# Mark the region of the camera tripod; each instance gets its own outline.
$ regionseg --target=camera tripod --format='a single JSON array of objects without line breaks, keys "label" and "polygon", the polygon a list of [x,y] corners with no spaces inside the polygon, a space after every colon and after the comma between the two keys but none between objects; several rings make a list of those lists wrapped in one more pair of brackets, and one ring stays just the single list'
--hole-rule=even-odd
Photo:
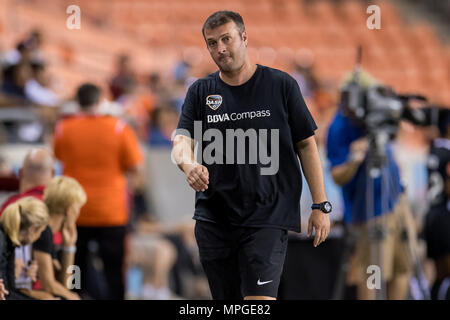
[{"label": "camera tripod", "polygon": [[[400,195],[400,190],[396,190],[396,186],[391,183],[388,160],[384,145],[389,141],[388,137],[381,134],[369,134],[369,147],[365,163],[366,186],[365,199],[365,205],[366,209],[365,216],[367,234],[370,244],[370,265],[379,267],[380,272],[378,281],[375,281],[375,296],[376,300],[383,300],[387,299],[386,283],[384,279],[383,272],[384,259],[383,255],[384,249],[384,240],[390,231],[387,223],[387,216],[389,201],[389,195],[394,192]],[[355,251],[356,243],[362,239],[362,235],[363,229],[352,224],[347,224],[344,229],[343,250],[338,268],[338,272],[332,296],[332,300],[339,300],[343,299],[350,259],[352,255]],[[407,249],[405,253],[413,262],[414,267],[413,270],[416,281],[415,286],[420,292],[424,299],[430,298],[428,285],[423,274],[422,267],[416,253],[415,248],[411,245],[410,236],[406,226],[406,222],[401,214],[402,235],[401,240],[407,243]],[[381,181],[381,201],[380,206],[382,214],[375,219],[375,201],[374,197],[375,181],[379,177]]]}]

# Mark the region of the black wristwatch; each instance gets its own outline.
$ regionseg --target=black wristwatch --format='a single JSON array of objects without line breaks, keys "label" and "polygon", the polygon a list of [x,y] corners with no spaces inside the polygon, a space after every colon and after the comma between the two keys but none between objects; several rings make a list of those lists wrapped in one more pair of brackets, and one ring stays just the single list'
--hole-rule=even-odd
[{"label": "black wristwatch", "polygon": [[311,207],[311,209],[318,209],[322,211],[322,212],[327,214],[331,212],[332,210],[332,206],[330,202],[328,201],[323,202],[318,204],[313,204]]}]

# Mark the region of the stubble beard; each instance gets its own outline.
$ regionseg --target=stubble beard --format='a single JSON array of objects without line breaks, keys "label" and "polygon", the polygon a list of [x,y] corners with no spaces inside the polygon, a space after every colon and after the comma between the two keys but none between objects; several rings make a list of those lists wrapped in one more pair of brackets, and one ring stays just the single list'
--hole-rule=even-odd
[{"label": "stubble beard", "polygon": [[[221,72],[228,73],[230,73],[234,71],[234,58],[229,56],[230,59],[232,59],[231,63],[227,64],[223,63],[222,64],[220,58],[218,58],[215,62]],[[222,61],[224,61],[223,59]]]},{"label": "stubble beard", "polygon": [[238,65],[236,60],[235,59],[234,55],[232,58],[231,56],[232,62],[228,64],[226,64],[224,65],[217,62],[216,63],[216,64],[221,72],[226,74],[230,75],[239,71],[240,70],[241,70],[245,63],[245,61],[242,61],[242,63]]}]

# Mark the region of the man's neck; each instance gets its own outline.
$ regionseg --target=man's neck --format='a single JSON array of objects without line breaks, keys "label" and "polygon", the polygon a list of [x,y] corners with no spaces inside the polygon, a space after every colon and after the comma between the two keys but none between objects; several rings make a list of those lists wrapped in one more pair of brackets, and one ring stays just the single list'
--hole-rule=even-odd
[{"label": "man's neck", "polygon": [[90,116],[97,115],[99,114],[97,109],[84,109],[86,110],[82,110],[81,113],[82,114]]},{"label": "man's neck", "polygon": [[40,186],[41,184],[30,183],[22,181],[20,183],[19,189],[19,193],[23,193],[33,188]]},{"label": "man's neck", "polygon": [[222,80],[226,83],[231,86],[236,86],[244,84],[246,82],[252,77],[256,70],[257,66],[253,64],[248,60],[247,60],[240,69],[232,72],[226,72],[220,71],[219,75]]}]

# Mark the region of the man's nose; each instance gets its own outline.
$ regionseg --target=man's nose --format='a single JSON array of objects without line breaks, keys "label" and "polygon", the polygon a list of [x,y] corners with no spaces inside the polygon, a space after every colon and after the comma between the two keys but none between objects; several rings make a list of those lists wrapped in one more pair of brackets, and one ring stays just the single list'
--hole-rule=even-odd
[{"label": "man's nose", "polygon": [[218,45],[218,53],[224,53],[226,52],[226,48],[225,44],[224,44],[221,42],[219,42]]}]

